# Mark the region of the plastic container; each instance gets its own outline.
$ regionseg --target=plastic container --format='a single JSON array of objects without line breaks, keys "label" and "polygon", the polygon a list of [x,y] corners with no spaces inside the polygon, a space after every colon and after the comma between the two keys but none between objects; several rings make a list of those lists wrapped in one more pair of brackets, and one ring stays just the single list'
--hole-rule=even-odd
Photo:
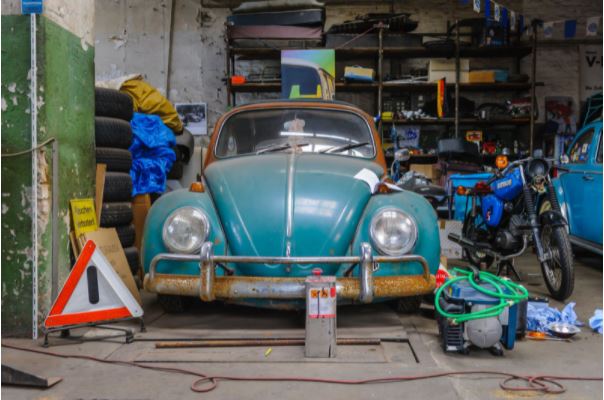
[{"label": "plastic container", "polygon": [[471,206],[471,200],[467,200],[467,196],[457,194],[456,190],[458,186],[469,187],[473,187],[478,181],[486,181],[494,175],[490,173],[479,173],[477,174],[454,174],[449,176],[449,183],[453,197],[454,210],[453,219],[463,221],[467,212],[466,205]]}]

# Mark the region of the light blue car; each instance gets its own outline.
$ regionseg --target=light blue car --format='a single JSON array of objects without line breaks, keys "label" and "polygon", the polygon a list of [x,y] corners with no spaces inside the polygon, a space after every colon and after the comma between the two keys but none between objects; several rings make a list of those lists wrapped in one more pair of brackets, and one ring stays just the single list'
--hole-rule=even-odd
[{"label": "light blue car", "polygon": [[[603,228],[602,221],[603,199],[602,192],[603,177],[602,120],[586,124],[577,134],[567,151],[568,163],[561,165],[558,170],[560,175],[553,182],[562,212],[569,224],[571,243],[602,255],[602,244]],[[547,208],[549,204],[543,204],[541,208]]]},{"label": "light blue car", "polygon": [[169,193],[156,200],[147,217],[143,240],[144,288],[159,295],[160,304],[168,311],[180,311],[184,296],[197,297],[206,302],[217,300],[260,307],[281,308],[305,308],[305,279],[319,267],[323,275],[336,276],[338,303],[367,303],[396,299],[402,309],[409,311],[423,295],[433,293],[439,263],[440,247],[436,214],[428,201],[418,194],[402,190],[384,181],[387,169],[379,137],[371,117],[354,106],[343,103],[326,101],[281,100],[237,107],[226,114],[217,122],[211,138],[202,181],[193,184],[191,188]]}]

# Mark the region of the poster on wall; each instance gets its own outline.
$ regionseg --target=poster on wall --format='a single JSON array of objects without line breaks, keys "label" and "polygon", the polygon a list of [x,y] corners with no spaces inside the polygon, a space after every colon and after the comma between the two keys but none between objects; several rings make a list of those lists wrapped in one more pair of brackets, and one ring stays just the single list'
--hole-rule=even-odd
[{"label": "poster on wall", "polygon": [[603,68],[602,59],[603,61],[602,46],[592,45],[582,45],[580,48],[580,71],[581,81],[580,98],[582,102],[594,94],[602,92],[603,82],[602,78]]},{"label": "poster on wall", "polygon": [[207,103],[176,103],[175,107],[183,124],[183,127],[189,131],[193,135],[207,135]]},{"label": "poster on wall", "polygon": [[282,50],[281,56],[282,98],[318,98],[322,99],[333,100],[335,96],[335,50]]}]

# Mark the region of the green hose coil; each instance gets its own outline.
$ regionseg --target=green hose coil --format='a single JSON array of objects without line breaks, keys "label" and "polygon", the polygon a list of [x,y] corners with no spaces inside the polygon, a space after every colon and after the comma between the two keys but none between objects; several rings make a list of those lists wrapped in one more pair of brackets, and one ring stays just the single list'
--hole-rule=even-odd
[{"label": "green hose coil", "polygon": [[[435,309],[443,316],[450,319],[455,324],[472,320],[499,316],[506,308],[527,299],[528,297],[528,291],[521,285],[515,283],[508,279],[501,278],[491,273],[484,271],[478,272],[478,280],[490,283],[497,291],[490,291],[479,285],[473,277],[474,273],[471,271],[467,271],[456,268],[452,270],[458,275],[446,281],[437,291],[435,297]],[[461,314],[453,314],[445,312],[440,306],[439,300],[444,290],[454,283],[458,282],[464,280],[468,280],[473,288],[486,295],[499,299],[499,303],[479,311]],[[509,294],[504,291],[504,288],[508,289]]]}]

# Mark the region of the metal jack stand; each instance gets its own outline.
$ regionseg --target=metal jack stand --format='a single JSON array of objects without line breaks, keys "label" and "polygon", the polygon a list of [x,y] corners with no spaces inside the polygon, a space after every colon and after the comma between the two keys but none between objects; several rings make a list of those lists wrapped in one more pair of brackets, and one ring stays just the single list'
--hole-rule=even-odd
[{"label": "metal jack stand", "polygon": [[[60,332],[60,338],[70,340],[81,342],[91,341],[95,341],[119,337],[122,335],[116,336],[108,335],[104,336],[100,336],[88,339],[82,335],[78,336],[72,336],[70,330],[79,328],[90,327],[95,327],[108,330],[124,332],[125,344],[133,343],[134,339],[134,334],[132,329],[118,327],[105,325],[110,323],[121,322],[136,319],[134,318],[127,319],[121,319],[118,321],[108,321],[102,324],[96,323],[90,323],[70,325],[54,328],[46,329],[45,331],[44,342],[42,346],[46,348],[49,347],[49,334],[55,332]],[[143,318],[135,318],[140,320],[140,332],[146,332],[146,330]]]},{"label": "metal jack stand", "polygon": [[514,266],[512,261],[508,260],[501,260],[497,265],[497,270],[496,274],[497,276],[501,276],[514,277],[517,281],[521,281],[521,279],[517,271]]}]

